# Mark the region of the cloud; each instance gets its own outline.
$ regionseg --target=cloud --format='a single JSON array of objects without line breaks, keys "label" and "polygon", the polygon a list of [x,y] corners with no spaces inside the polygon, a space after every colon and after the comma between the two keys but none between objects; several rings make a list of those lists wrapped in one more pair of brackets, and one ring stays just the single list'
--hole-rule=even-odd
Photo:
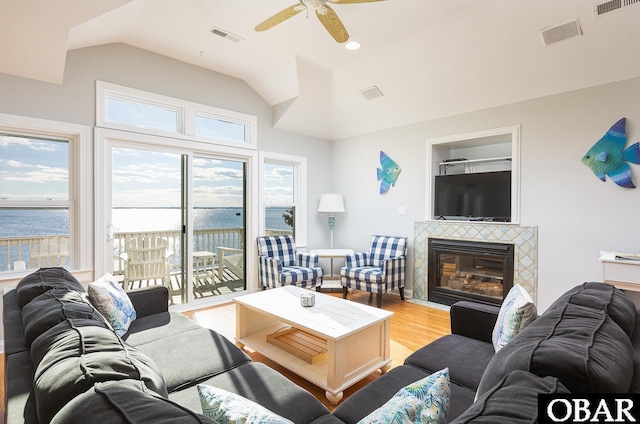
[{"label": "cloud", "polygon": [[153,184],[168,180],[173,181],[180,181],[181,177],[181,172],[175,165],[163,163],[145,163],[141,164],[132,164],[118,168],[114,168],[112,176],[113,182],[118,183],[138,183]]},{"label": "cloud", "polygon": [[68,181],[68,171],[66,168],[54,167],[50,167],[42,165],[36,165],[36,170],[5,177],[4,180],[9,181],[41,183],[64,182]]},{"label": "cloud", "polygon": [[281,166],[279,167],[275,166],[270,168],[264,177],[266,181],[279,182],[291,181],[293,174],[293,166]]},{"label": "cloud", "polygon": [[60,143],[67,143],[65,142],[56,142],[47,140],[29,139],[31,138],[12,136],[0,135],[0,147],[19,146],[26,147],[33,150],[44,151],[52,152],[58,150]]},{"label": "cloud", "polygon": [[195,167],[195,165],[193,170],[194,176],[194,180],[203,181],[219,182],[221,181],[236,180],[240,183],[244,178],[243,171],[239,169],[223,168],[211,168]]}]

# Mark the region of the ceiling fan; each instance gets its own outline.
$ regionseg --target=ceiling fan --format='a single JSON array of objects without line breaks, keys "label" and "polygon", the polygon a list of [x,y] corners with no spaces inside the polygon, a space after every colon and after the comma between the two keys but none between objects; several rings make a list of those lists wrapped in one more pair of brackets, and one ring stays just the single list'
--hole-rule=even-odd
[{"label": "ceiling fan", "polygon": [[335,12],[329,5],[329,3],[338,4],[350,4],[383,1],[386,0],[299,0],[299,4],[292,5],[267,19],[255,27],[255,31],[265,31],[305,10],[311,9],[315,11],[318,18],[322,24],[333,38],[339,43],[346,42],[349,38],[349,34],[341,21]]}]

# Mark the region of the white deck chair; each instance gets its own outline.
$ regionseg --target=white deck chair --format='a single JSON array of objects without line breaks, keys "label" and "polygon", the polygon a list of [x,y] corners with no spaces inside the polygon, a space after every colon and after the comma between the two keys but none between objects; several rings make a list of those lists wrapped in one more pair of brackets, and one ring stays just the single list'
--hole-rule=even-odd
[{"label": "white deck chair", "polygon": [[126,256],[124,270],[124,288],[126,292],[131,289],[131,283],[135,281],[146,281],[150,284],[155,284],[157,280],[161,280],[164,285],[171,291],[170,282],[169,265],[167,255],[167,241],[160,237],[140,237],[129,239],[126,244]]},{"label": "white deck chair", "polygon": [[[218,280],[222,283],[227,285],[230,289],[230,283],[241,282],[244,280],[244,250],[242,249],[226,247],[218,247],[219,255]],[[224,273],[225,267],[238,278],[233,278]]]},{"label": "white deck chair", "polygon": [[67,265],[69,254],[68,241],[68,237],[61,237],[55,236],[40,239],[39,243],[33,245],[30,250],[29,265],[30,269],[35,269],[39,268],[63,266]]}]

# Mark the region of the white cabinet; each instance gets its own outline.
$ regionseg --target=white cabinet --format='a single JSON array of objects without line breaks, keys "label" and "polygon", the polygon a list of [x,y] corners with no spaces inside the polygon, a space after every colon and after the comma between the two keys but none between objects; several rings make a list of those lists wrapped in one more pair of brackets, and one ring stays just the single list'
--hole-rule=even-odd
[{"label": "white cabinet", "polygon": [[603,280],[604,282],[615,286],[620,289],[634,291],[640,291],[640,261],[632,260],[626,260],[606,259],[600,258],[603,265]]}]

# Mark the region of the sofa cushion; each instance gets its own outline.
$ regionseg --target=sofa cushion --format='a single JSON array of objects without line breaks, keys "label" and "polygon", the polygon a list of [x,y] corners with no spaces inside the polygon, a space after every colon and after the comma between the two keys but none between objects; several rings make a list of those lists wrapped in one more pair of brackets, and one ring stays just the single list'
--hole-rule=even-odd
[{"label": "sofa cushion", "polygon": [[495,351],[500,350],[504,346],[537,317],[537,311],[532,298],[521,285],[517,284],[512,287],[502,303],[492,334],[492,341]]},{"label": "sofa cushion", "polygon": [[[329,410],[310,393],[297,385],[278,372],[264,364],[255,362],[250,362],[208,379],[201,383],[209,386],[216,387],[238,394],[259,404],[278,415],[297,423],[309,423],[318,418],[329,414]],[[201,407],[196,385],[169,393],[168,399],[199,412]]]},{"label": "sofa cushion", "polygon": [[42,268],[24,277],[18,284],[16,288],[18,299],[18,303],[21,309],[33,299],[45,292],[54,288],[64,288],[81,292],[85,292],[84,288],[70,272],[61,267],[51,267],[49,268]]},{"label": "sofa cushion", "polygon": [[131,324],[127,332],[122,337],[128,344],[134,347],[157,341],[186,332],[202,328],[200,325],[183,315],[175,312],[165,312],[137,318]]},{"label": "sofa cushion", "polygon": [[13,353],[24,352],[28,350],[25,343],[24,334],[24,328],[22,320],[22,311],[19,307],[17,301],[17,293],[15,289],[8,289],[4,291],[3,302],[3,310],[4,344],[4,351],[5,355],[9,355]]},{"label": "sofa cushion", "polygon": [[262,423],[279,424],[293,424],[293,422],[274,413],[254,402],[250,400],[231,392],[204,384],[199,384],[197,388],[202,409],[204,415],[213,419],[221,424],[238,424],[249,423],[258,424]]},{"label": "sofa cushion", "polygon": [[591,282],[587,282],[568,291],[555,301],[547,310],[552,310],[558,308],[563,309],[567,303],[569,303],[603,311],[613,319],[625,332],[630,337],[632,336],[635,326],[636,307],[632,300],[622,291],[612,285],[601,283]]},{"label": "sofa cushion", "polygon": [[33,372],[32,363],[28,351],[5,355],[4,371],[5,373],[4,387],[6,399],[4,423],[38,423],[35,402],[35,398],[33,392]]},{"label": "sofa cushion", "polygon": [[97,383],[89,390],[73,399],[60,410],[51,421],[52,424],[60,424],[73,422],[80,423],[120,424],[124,423],[139,424],[145,423],[164,424],[211,424],[215,421],[163,398],[146,389],[143,383],[137,380],[121,380]]},{"label": "sofa cushion", "polygon": [[430,374],[449,366],[450,380],[455,383],[476,390],[488,363],[494,355],[494,350],[492,344],[463,336],[453,334],[444,336],[419,349],[405,359],[405,363],[423,369]]},{"label": "sofa cushion", "polygon": [[[427,376],[431,373],[410,365],[404,365],[392,369],[364,387],[357,391],[344,401],[334,410],[333,415],[346,423],[355,423],[382,405],[403,387],[409,384]],[[451,381],[450,404],[448,414],[448,420],[453,419],[463,413],[473,402],[476,391]]]},{"label": "sofa cushion", "polygon": [[64,288],[53,288],[36,297],[22,309],[22,314],[24,326],[25,340],[26,346],[30,347],[32,343],[38,336],[59,323],[67,319],[80,318],[96,320],[97,324],[102,326],[105,322],[104,318],[88,301],[84,293]]},{"label": "sofa cushion", "polygon": [[460,424],[475,423],[497,424],[501,423],[508,424],[529,424],[537,421],[538,411],[538,394],[566,394],[570,392],[554,377],[540,377],[525,371],[516,370],[506,376],[476,401],[462,414],[450,423]]},{"label": "sofa cushion", "polygon": [[636,315],[636,324],[634,329],[634,333],[632,338],[633,352],[633,364],[634,362],[633,371],[634,369],[633,376],[630,388],[630,393],[640,393],[640,311],[639,309]]},{"label": "sofa cushion", "polygon": [[89,299],[93,305],[105,318],[119,336],[125,334],[132,321],[136,319],[136,312],[131,301],[120,284],[110,273],[107,273],[99,279],[89,284],[88,289],[88,293]]},{"label": "sofa cushion", "polygon": [[212,330],[197,326],[197,328],[171,335],[158,340],[143,344],[138,344],[137,349],[149,356],[155,363],[161,371],[166,383],[168,391],[173,391],[185,386],[189,386],[230,369],[251,361],[249,356],[223,336]]},{"label": "sofa cushion", "polygon": [[545,313],[526,328],[508,344],[494,355],[485,372],[478,388],[478,396],[484,394],[510,372],[518,369],[527,371],[543,377],[549,375],[556,376],[572,393],[588,393],[601,392],[618,393],[627,392],[631,382],[633,366],[631,341],[626,334],[604,311],[567,302],[563,307],[555,307]]},{"label": "sofa cushion", "polygon": [[450,401],[450,385],[448,369],[445,368],[420,380],[403,387],[390,399],[384,404],[361,420],[358,424],[381,423],[406,423],[404,422],[431,424],[445,424]]},{"label": "sofa cushion", "polygon": [[128,346],[111,330],[95,326],[83,326],[69,318],[41,335],[33,343],[31,352],[35,370],[34,377],[34,389],[38,414],[40,422],[49,422],[61,407],[78,395],[87,391],[96,383],[112,380],[134,379],[142,382],[151,390],[166,397],[167,393],[162,376],[153,362],[145,355],[133,348]]}]

